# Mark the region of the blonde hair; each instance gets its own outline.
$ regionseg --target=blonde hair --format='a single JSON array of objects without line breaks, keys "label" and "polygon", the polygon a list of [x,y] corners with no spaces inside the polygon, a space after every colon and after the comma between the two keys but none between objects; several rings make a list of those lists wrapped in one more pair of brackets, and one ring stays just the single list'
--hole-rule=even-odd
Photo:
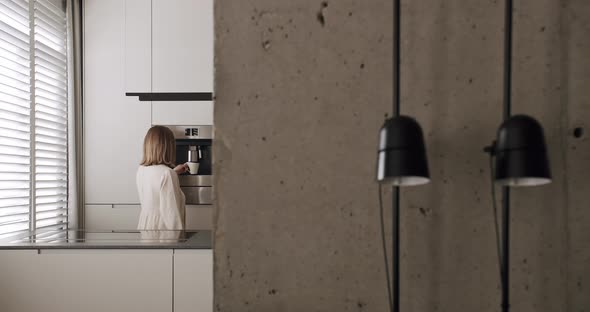
[{"label": "blonde hair", "polygon": [[147,166],[158,165],[163,164],[173,168],[175,163],[176,153],[174,134],[170,129],[164,126],[160,126],[156,125],[151,127],[145,136],[143,148],[143,157],[140,165]]}]

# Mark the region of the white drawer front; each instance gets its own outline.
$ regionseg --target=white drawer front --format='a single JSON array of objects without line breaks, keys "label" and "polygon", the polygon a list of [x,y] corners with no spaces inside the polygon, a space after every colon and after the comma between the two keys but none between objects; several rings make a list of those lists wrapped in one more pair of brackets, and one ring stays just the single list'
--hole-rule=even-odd
[{"label": "white drawer front", "polygon": [[[93,230],[133,230],[137,228],[140,210],[140,205],[86,205],[85,218],[85,228]],[[186,229],[191,230],[208,230],[212,229],[213,213],[213,206],[209,205],[186,205]]]},{"label": "white drawer front", "polygon": [[87,229],[98,230],[132,230],[137,228],[140,210],[140,205],[86,205],[85,218],[85,226]]}]

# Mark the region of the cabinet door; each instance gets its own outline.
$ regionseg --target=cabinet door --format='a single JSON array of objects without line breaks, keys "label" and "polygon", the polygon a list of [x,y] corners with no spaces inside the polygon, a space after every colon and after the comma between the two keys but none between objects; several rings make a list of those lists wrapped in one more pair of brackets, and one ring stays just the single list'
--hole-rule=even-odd
[{"label": "cabinet door", "polygon": [[152,120],[153,124],[168,125],[213,125],[213,102],[207,101],[198,101],[172,102],[164,101],[158,102],[154,101],[153,103]]},{"label": "cabinet door", "polygon": [[188,312],[197,311],[202,312],[213,311],[213,259],[212,250],[174,250],[174,312]]},{"label": "cabinet door", "polygon": [[141,160],[143,139],[150,126],[151,111],[149,102],[140,102],[135,98],[125,96],[124,68],[125,58],[124,54],[125,24],[125,2],[118,0],[85,0],[84,5],[84,80],[84,104],[85,194],[87,203],[139,203],[135,181],[136,171]]},{"label": "cabinet door", "polygon": [[72,311],[101,312],[105,311],[116,312],[138,311],[147,312],[172,312],[173,296],[172,291],[173,275],[172,271],[173,259],[172,250],[42,250],[39,255],[36,251],[6,251],[0,251],[0,263],[3,267],[0,271],[0,300],[3,312],[36,312],[40,311],[55,312]]},{"label": "cabinet door", "polygon": [[153,92],[212,92],[213,86],[213,0],[152,0],[152,72]]},{"label": "cabinet door", "polygon": [[132,230],[137,229],[140,211],[140,205],[85,205],[85,228],[95,230]]},{"label": "cabinet door", "polygon": [[151,16],[151,0],[125,0],[125,47],[124,51],[125,55],[125,70],[124,74],[125,80],[125,92],[151,92]]}]

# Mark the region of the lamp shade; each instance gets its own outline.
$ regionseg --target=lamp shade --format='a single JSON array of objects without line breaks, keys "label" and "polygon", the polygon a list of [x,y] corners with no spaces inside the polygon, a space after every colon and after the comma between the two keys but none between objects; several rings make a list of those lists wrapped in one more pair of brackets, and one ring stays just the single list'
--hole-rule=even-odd
[{"label": "lamp shade", "polygon": [[545,141],[542,127],[534,118],[524,115],[515,115],[504,121],[500,127],[497,134],[497,144],[495,149],[496,159],[495,180],[499,183],[508,186],[532,186],[546,184],[551,182],[551,177]]},{"label": "lamp shade", "polygon": [[379,140],[377,177],[378,182],[389,183],[399,186],[406,186],[426,184],[430,181],[425,147],[422,130],[420,126],[413,118],[405,116],[398,116],[386,120],[380,131]]}]

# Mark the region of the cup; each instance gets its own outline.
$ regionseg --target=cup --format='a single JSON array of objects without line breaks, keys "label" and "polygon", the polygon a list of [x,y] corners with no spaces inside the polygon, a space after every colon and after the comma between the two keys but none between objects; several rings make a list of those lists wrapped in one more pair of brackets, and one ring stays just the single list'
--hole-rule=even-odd
[{"label": "cup", "polygon": [[195,162],[188,162],[185,164],[187,164],[189,169],[189,173],[192,175],[197,174],[199,167],[199,163]]}]

